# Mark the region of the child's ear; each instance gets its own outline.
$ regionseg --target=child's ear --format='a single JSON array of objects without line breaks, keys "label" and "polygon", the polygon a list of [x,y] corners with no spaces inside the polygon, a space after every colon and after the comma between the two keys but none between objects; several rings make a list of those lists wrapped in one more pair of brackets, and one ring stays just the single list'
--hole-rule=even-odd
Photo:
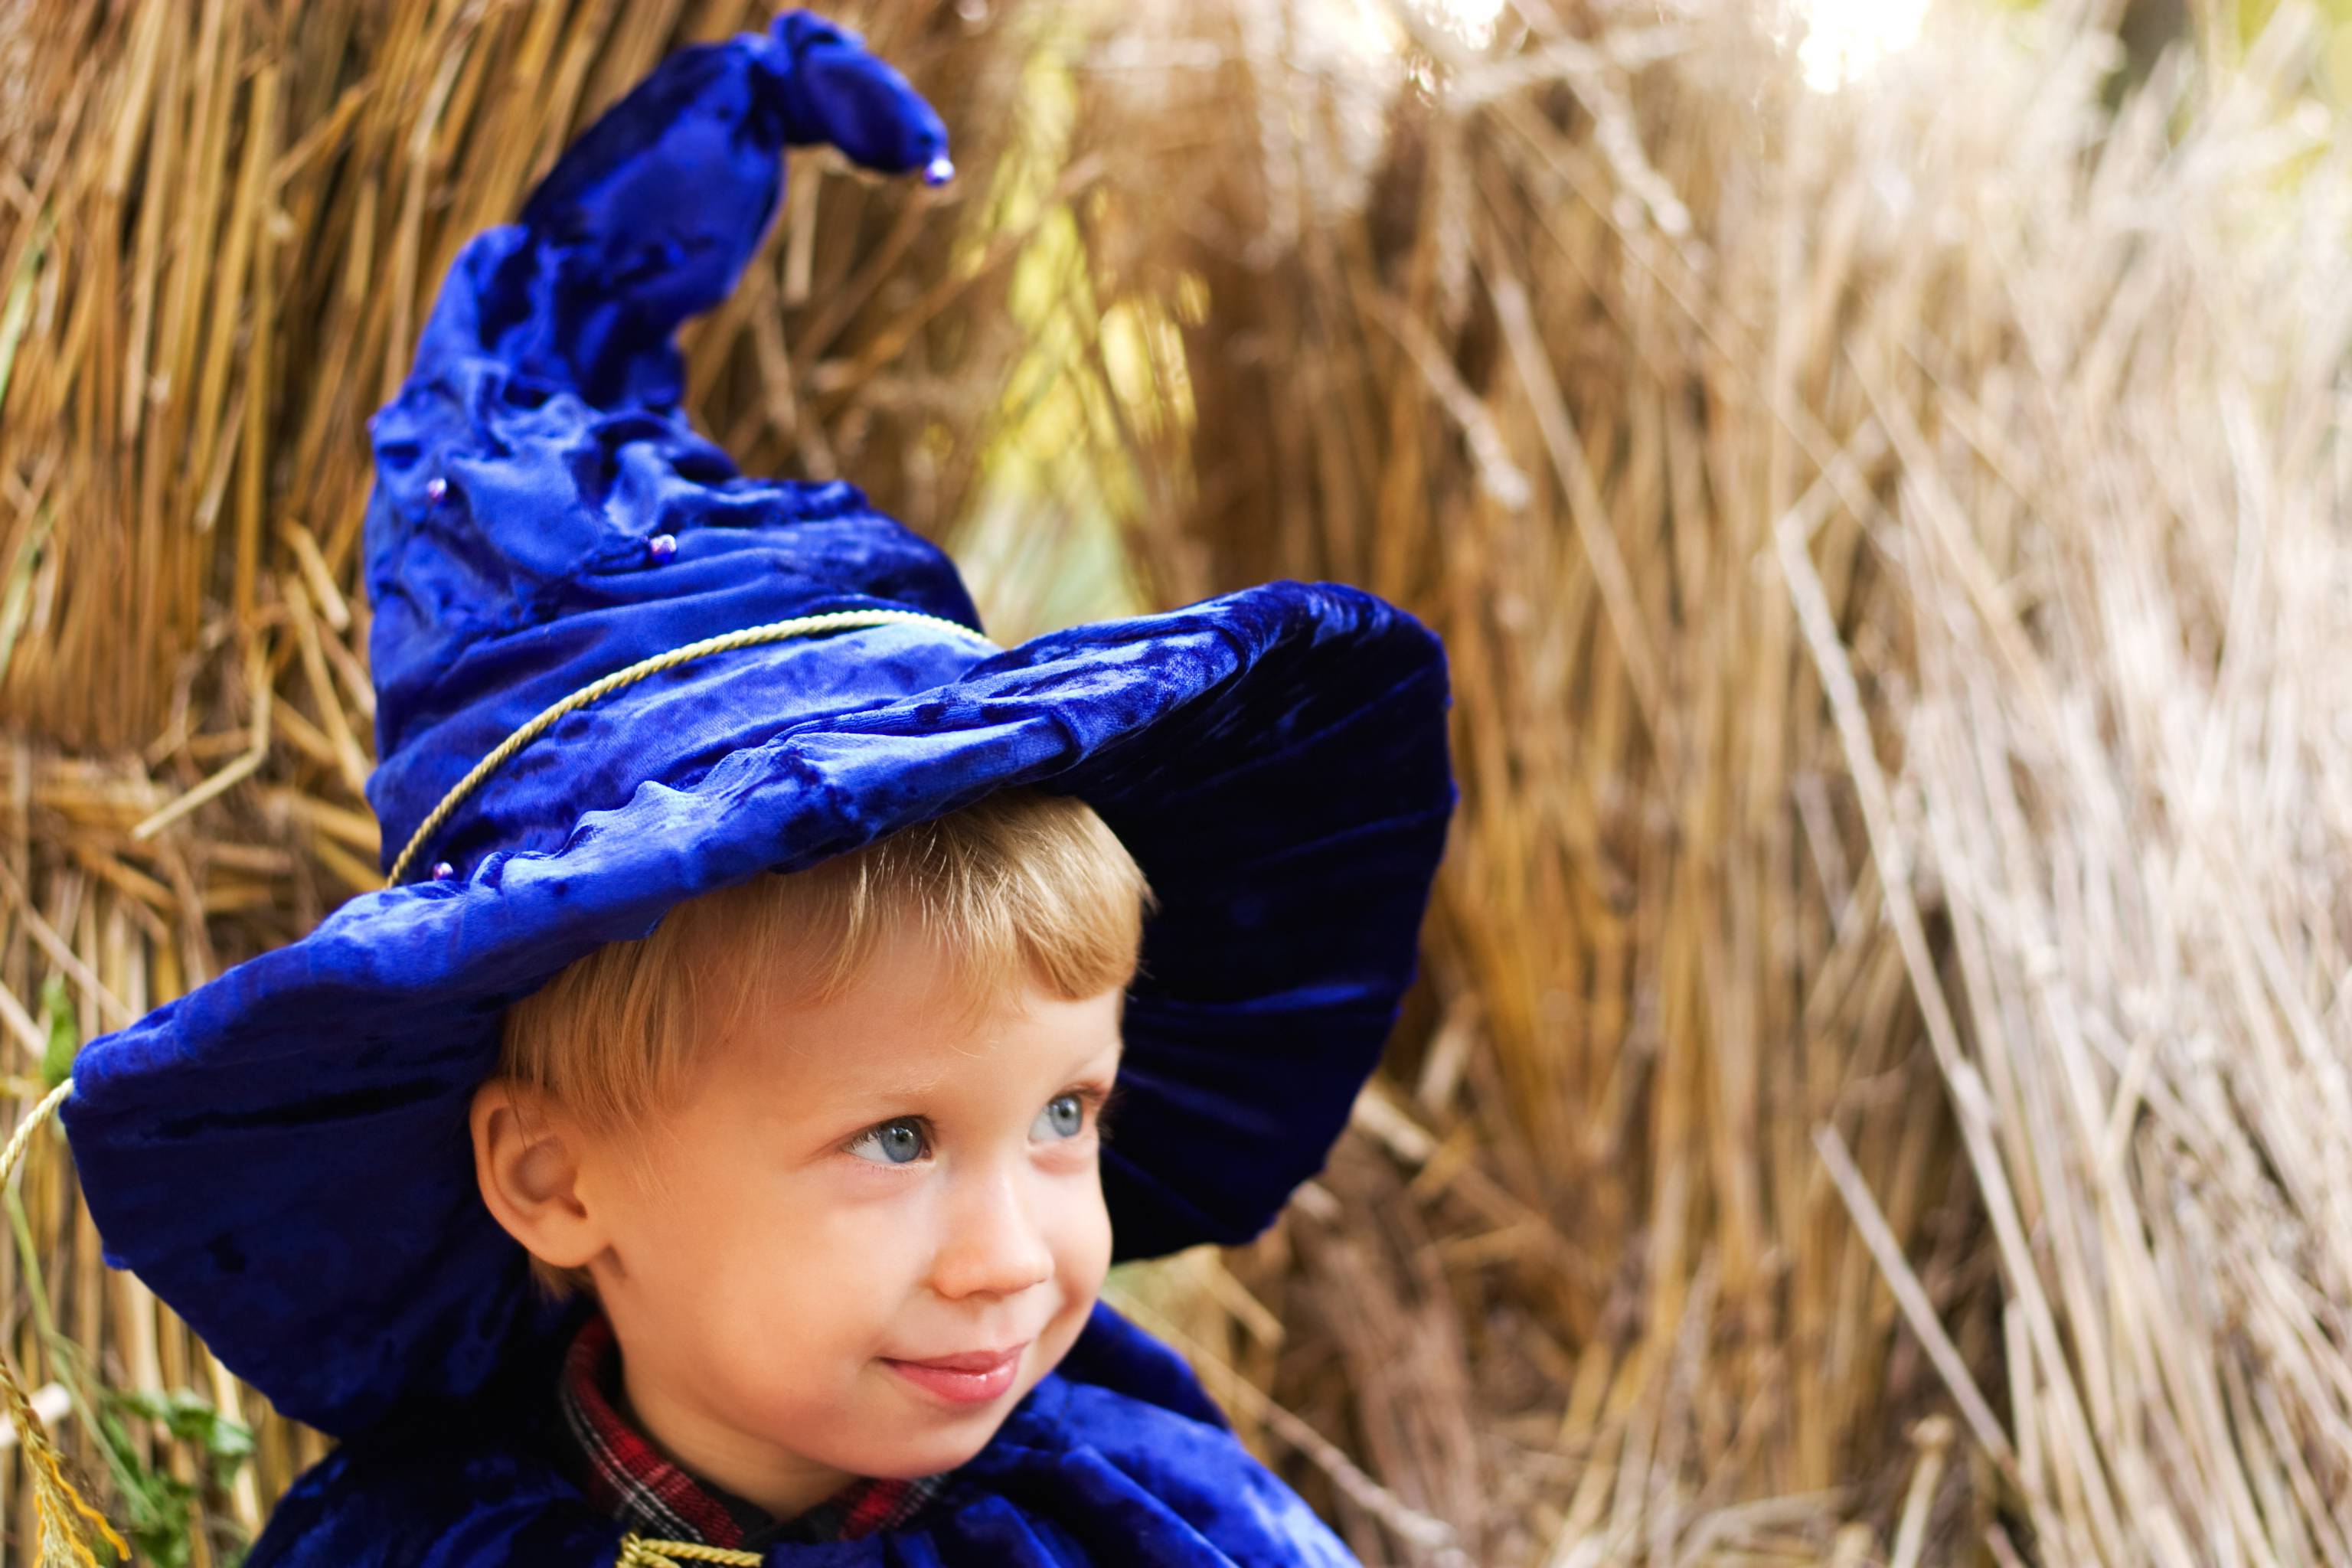
[{"label": "child's ear", "polygon": [[477,1090],[470,1108],[470,1123],[478,1181],[485,1204],[502,1226],[532,1255],[557,1268],[579,1268],[605,1248],[606,1239],[580,1192],[582,1139],[574,1124],[526,1086],[493,1078]]}]

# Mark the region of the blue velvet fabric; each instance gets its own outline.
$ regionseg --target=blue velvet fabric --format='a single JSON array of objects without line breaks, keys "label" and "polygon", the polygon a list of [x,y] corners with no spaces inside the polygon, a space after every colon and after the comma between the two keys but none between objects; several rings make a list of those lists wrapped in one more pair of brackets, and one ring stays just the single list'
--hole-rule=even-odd
[{"label": "blue velvet fabric", "polygon": [[[1001,649],[978,635],[978,616],[950,560],[845,484],[750,479],[677,405],[683,384],[672,332],[733,287],[781,195],[777,153],[786,142],[828,137],[879,169],[919,167],[945,153],[937,117],[887,66],[802,12],[766,31],[675,54],[580,139],[530,199],[520,222],[477,237],[446,279],[402,391],[373,423],[378,472],[364,528],[381,763],[368,785],[389,860],[456,781],[509,732],[558,698],[650,654],[799,614],[866,606],[918,610],[956,625],[898,622],[707,657],[650,678],[564,718],[472,795],[424,848],[455,870],[348,901],[304,939],[235,967],[130,1027],[91,1043],[61,1113],[109,1264],[131,1268],[283,1412],[351,1441],[421,1424],[444,1432],[499,1432],[542,1391],[528,1372],[564,1327],[479,1197],[467,1131],[474,1089],[496,1068],[501,1010],[598,945],[644,936],[677,901],[769,870],[798,869],[1004,787],[1029,785],[1087,800],[1135,855],[1161,899],[1127,1009],[1121,1135],[1103,1153],[1119,1258],[1247,1239],[1324,1163],[1414,973],[1416,936],[1455,795],[1445,743],[1449,699],[1442,646],[1410,616],[1368,593],[1331,583],[1276,582],[1160,614],[1067,628]],[[1107,1511],[1147,1472],[1130,1516],[1178,1540],[1169,1470],[1207,1465],[1223,1496],[1257,1496],[1238,1462],[1079,1382],[1047,1384],[1003,1444],[1007,1487],[1050,1472]],[[1028,1517],[980,1508],[967,1538],[1001,1531],[1000,1556],[851,1555],[839,1561],[1085,1562]],[[440,1500],[510,1509],[542,1483],[434,1470]],[[1104,1455],[1122,1424],[1156,1457],[1107,1460],[1046,1428],[1095,1421]],[[356,1496],[361,1462],[337,1460],[306,1481],[298,1502]],[[453,1542],[567,1526],[452,1521]],[[506,1562],[498,1548],[397,1561]],[[1322,1561],[1233,1552],[1167,1563]]]},{"label": "blue velvet fabric", "polygon": [[[1099,1301],[1072,1352],[1015,1406],[982,1452],[954,1473],[929,1512],[906,1526],[844,1542],[773,1544],[762,1554],[765,1568],[1356,1568],[1357,1561],[1299,1497],[1248,1454],[1180,1358]],[[613,1568],[622,1527],[592,1509],[552,1460],[552,1398],[493,1426],[385,1428],[343,1445],[304,1474],[282,1499],[246,1563],[256,1568]]]}]

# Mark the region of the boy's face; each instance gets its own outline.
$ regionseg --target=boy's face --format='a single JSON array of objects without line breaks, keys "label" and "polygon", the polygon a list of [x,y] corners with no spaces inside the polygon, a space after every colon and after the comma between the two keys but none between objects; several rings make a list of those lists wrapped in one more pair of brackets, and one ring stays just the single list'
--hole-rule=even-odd
[{"label": "boy's face", "polygon": [[[1097,1109],[1120,1061],[1120,989],[1073,1003],[1026,984],[967,1022],[971,1013],[928,941],[890,932],[858,985],[825,1006],[797,1005],[782,985],[760,984],[732,1031],[706,1041],[687,1100],[650,1126],[661,1191],[644,1195],[626,1183],[616,1150],[589,1143],[579,1164],[577,1199],[604,1247],[587,1260],[623,1349],[626,1393],[640,1424],[686,1468],[781,1514],[801,1511],[856,1476],[915,1478],[971,1458],[1015,1405],[1067,1353],[1087,1321],[1108,1268],[1112,1237],[1099,1177]],[[1018,1348],[995,1375],[924,1373],[899,1365]]]}]

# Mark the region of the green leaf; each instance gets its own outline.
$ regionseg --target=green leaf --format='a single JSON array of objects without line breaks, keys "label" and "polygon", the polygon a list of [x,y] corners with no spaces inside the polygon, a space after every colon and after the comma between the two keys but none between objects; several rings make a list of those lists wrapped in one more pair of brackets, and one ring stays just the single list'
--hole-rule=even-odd
[{"label": "green leaf", "polygon": [[132,1391],[100,1385],[97,1424],[110,1458],[136,1563],[165,1568],[186,1568],[193,1559],[191,1540],[199,1487],[142,1463],[121,1416],[128,1414],[161,1423],[173,1439],[196,1445],[207,1458],[213,1484],[226,1489],[255,1447],[251,1428],[226,1416],[202,1396],[189,1390]]},{"label": "green leaf", "polygon": [[69,1076],[81,1040],[64,977],[53,974],[44,984],[41,999],[47,1024],[48,1037],[42,1065],[43,1078],[47,1088],[54,1089]]},{"label": "green leaf", "polygon": [[254,1448],[254,1435],[248,1426],[226,1415],[200,1395],[185,1389],[164,1392],[109,1390],[110,1395],[130,1410],[163,1423],[174,1439],[197,1443],[210,1458],[239,1459],[251,1456]]}]

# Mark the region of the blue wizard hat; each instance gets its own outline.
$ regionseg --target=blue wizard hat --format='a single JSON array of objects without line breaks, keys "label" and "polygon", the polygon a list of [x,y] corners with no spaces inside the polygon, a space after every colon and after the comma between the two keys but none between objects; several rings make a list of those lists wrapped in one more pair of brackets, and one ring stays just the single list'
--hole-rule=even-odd
[{"label": "blue wizard hat", "polygon": [[108,1264],[133,1270],[280,1411],[337,1436],[491,1395],[502,1365],[559,1331],[563,1309],[534,1296],[523,1252],[481,1202],[468,1137],[468,1101],[499,1061],[501,1010],[601,944],[645,936],[674,904],[766,870],[797,870],[1013,785],[1083,798],[1126,844],[1160,898],[1126,1011],[1120,1135],[1101,1155],[1118,1259],[1255,1237],[1327,1157],[1397,1015],[1453,803],[1443,647],[1416,619],[1362,590],[1283,580],[1163,613],[1078,626],[1003,648],[988,639],[951,561],[848,485],[747,478],[688,421],[675,329],[728,295],[777,207],[782,146],[825,142],[880,172],[950,174],[940,117],[851,34],[796,12],[762,32],[675,53],[570,148],[511,224],[474,237],[452,267],[403,388],[371,425],[377,471],[364,530],[380,762],[367,790],[383,833],[388,886],[350,900],[302,940],[248,961],[81,1051],[61,1115]]}]

